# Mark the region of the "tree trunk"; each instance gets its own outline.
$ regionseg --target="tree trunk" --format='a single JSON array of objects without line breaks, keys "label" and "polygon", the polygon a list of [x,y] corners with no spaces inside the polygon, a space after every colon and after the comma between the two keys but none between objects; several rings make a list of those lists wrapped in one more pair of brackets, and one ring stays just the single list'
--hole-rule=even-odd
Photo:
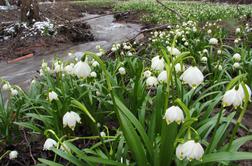
[{"label": "tree trunk", "polygon": [[35,22],[35,21],[39,21],[40,20],[39,9],[38,4],[36,0],[22,0],[21,3],[21,21],[23,22],[27,22],[29,25]]}]

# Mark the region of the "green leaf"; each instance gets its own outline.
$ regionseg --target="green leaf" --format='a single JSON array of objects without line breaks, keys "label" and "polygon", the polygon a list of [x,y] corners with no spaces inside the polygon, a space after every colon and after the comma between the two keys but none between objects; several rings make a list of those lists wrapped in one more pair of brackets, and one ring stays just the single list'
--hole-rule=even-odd
[{"label": "green leaf", "polygon": [[133,157],[136,159],[137,165],[146,165],[147,163],[147,157],[144,150],[144,146],[142,145],[141,141],[134,128],[132,124],[129,119],[128,119],[120,112],[118,112],[121,124],[121,127],[127,143],[129,147],[134,155]]},{"label": "green leaf", "polygon": [[38,160],[43,163],[49,166],[64,166],[61,164],[59,164],[55,162],[48,160],[40,158]]},{"label": "green leaf", "polygon": [[88,156],[82,151],[75,146],[69,142],[65,142],[66,146],[71,149],[74,153],[76,153],[77,156],[85,161],[90,164],[91,163],[104,164],[109,165],[124,166],[126,165],[123,164],[112,160],[101,158]]},{"label": "green leaf", "polygon": [[128,121],[130,121],[134,126],[139,133],[145,145],[150,156],[154,156],[154,153],[152,144],[148,136],[147,135],[145,130],[141,124],[137,119],[120,100],[116,97],[115,96],[115,101],[121,113],[123,113],[124,116],[127,117]]},{"label": "green leaf", "polygon": [[159,154],[160,160],[160,166],[167,166],[171,165],[172,159],[174,155],[174,143],[176,139],[177,133],[177,127],[178,127],[177,123],[174,122],[168,125],[167,124],[164,120],[163,120],[161,136],[160,155]]},{"label": "green leaf", "polygon": [[30,122],[13,122],[16,124],[25,128],[27,128],[33,130],[34,132],[38,132],[41,133],[42,132],[41,129],[40,129],[34,125]]},{"label": "green leaf", "polygon": [[203,160],[200,162],[198,162],[194,165],[202,165],[204,163],[214,162],[229,161],[247,160],[252,160],[252,153],[250,152],[216,152],[218,153],[213,153],[204,155]]},{"label": "green leaf", "polygon": [[96,123],[96,120],[94,118],[83,104],[78,101],[74,99],[71,101],[72,106],[78,108],[83,111],[86,115],[88,115],[89,118],[95,123]]},{"label": "green leaf", "polygon": [[61,157],[76,165],[77,166],[85,166],[86,164],[79,160],[75,157],[69,153],[67,153],[61,150],[54,148],[52,148],[53,153],[54,152]]}]

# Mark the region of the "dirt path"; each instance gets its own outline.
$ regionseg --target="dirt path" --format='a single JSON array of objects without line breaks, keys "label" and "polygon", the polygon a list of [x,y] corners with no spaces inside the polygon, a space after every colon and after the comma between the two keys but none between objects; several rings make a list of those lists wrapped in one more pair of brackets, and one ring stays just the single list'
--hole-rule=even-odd
[{"label": "dirt path", "polygon": [[[93,19],[88,18],[96,17],[99,15],[90,14],[92,15],[87,15],[83,18],[80,18],[83,20],[90,19],[86,22],[91,26],[92,31],[95,37],[95,41],[90,42],[82,44],[79,44],[69,48],[64,48],[60,51],[55,52],[51,55],[37,56],[12,64],[8,64],[5,62],[0,62],[0,77],[6,80],[10,81],[11,84],[16,84],[22,87],[22,88],[26,88],[34,77],[38,76],[37,72],[40,68],[42,61],[44,60],[48,62],[52,61],[56,57],[60,57],[64,59],[70,59],[76,57],[80,58],[84,51],[96,51],[96,45],[100,45],[101,47],[106,49],[110,49],[113,43],[121,42],[126,41],[130,38],[134,36],[139,32],[141,27],[140,25],[127,23],[127,24],[116,23],[112,22],[114,21],[113,15],[108,15],[101,17]],[[74,52],[74,56],[72,57],[67,56],[69,51]]]}]

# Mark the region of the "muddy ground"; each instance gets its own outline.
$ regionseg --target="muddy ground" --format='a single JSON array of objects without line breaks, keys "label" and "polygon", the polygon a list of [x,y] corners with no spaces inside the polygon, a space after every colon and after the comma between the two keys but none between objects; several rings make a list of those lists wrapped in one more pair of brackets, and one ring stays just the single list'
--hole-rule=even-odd
[{"label": "muddy ground", "polygon": [[[83,43],[89,41],[95,40],[92,34],[88,25],[81,21],[81,22],[76,21],[72,22],[72,20],[76,20],[82,17],[87,13],[94,13],[99,14],[110,13],[110,8],[91,8],[84,5],[79,5],[71,3],[60,2],[56,5],[50,4],[40,4],[40,8],[42,19],[45,20],[49,19],[51,23],[53,23],[57,32],[49,35],[41,35],[39,32],[30,36],[29,37],[30,32],[26,32],[27,30],[21,27],[16,28],[16,33],[6,34],[5,30],[11,27],[17,27],[13,25],[20,20],[20,11],[19,9],[4,11],[0,11],[0,21],[1,19],[0,28],[0,61],[10,60],[15,58],[24,56],[28,54],[38,55],[42,55],[49,54],[61,50],[79,43]],[[24,32],[29,35],[23,36]]]}]

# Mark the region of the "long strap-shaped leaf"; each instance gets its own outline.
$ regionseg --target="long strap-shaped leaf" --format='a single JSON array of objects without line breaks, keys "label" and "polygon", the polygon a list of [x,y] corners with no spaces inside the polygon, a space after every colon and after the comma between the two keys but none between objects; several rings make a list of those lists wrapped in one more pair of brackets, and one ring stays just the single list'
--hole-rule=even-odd
[{"label": "long strap-shaped leaf", "polygon": [[69,142],[65,142],[66,146],[71,149],[74,153],[76,153],[78,157],[85,161],[90,165],[90,163],[102,164],[109,165],[124,166],[125,166],[125,165],[116,161],[111,160],[107,159],[100,158],[91,156],[87,156],[86,154],[71,143]]},{"label": "long strap-shaped leaf", "polygon": [[193,164],[191,165],[201,165],[205,163],[216,162],[226,161],[230,161],[247,160],[252,160],[252,153],[250,152],[216,152],[218,153],[213,153],[204,155],[204,156],[201,162],[196,162]]},{"label": "long strap-shaped leaf", "polygon": [[115,101],[119,110],[120,114],[121,112],[120,117],[126,117],[128,120],[136,129],[140,135],[142,140],[143,140],[144,144],[145,145],[150,156],[154,156],[154,153],[152,144],[149,138],[146,133],[145,129],[143,128],[141,124],[137,119],[120,100],[116,97],[115,96]]}]

